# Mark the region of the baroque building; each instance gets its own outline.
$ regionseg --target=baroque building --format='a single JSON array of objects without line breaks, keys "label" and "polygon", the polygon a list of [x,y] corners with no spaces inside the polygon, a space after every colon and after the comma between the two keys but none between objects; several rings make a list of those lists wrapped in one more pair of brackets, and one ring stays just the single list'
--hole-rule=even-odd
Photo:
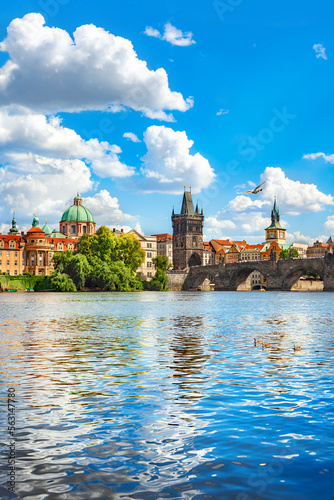
[{"label": "baroque building", "polygon": [[173,265],[174,269],[179,270],[198,265],[203,265],[203,226],[204,220],[203,209],[200,213],[198,202],[194,211],[191,190],[184,192],[181,210],[180,214],[174,214],[174,208],[172,213],[173,239]]},{"label": "baroque building", "polygon": [[68,238],[79,238],[85,234],[94,234],[96,226],[93,216],[89,209],[82,205],[82,199],[78,192],[73,201],[73,205],[66,209],[62,216],[60,223],[60,232]]}]

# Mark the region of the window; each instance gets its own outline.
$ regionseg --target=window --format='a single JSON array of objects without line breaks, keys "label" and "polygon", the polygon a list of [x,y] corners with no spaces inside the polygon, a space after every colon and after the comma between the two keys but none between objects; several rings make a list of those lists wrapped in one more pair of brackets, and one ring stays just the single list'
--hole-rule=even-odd
[{"label": "window", "polygon": [[15,251],[15,257],[17,257],[17,251]]},{"label": "window", "polygon": [[25,258],[25,251],[23,251],[23,258]]},{"label": "window", "polygon": [[0,260],[0,265],[2,265],[2,260]]},{"label": "window", "polygon": [[74,234],[76,233],[76,227],[77,226],[73,225],[71,227],[71,233]]},{"label": "window", "polygon": [[87,228],[86,226],[83,226],[83,234],[86,234]]},{"label": "window", "polygon": [[10,263],[9,259],[8,261],[7,259],[7,265],[11,264]]},{"label": "window", "polygon": [[17,270],[15,270],[14,273],[14,275],[17,275]]},{"label": "window", "polygon": [[8,250],[7,252],[7,257],[9,257],[10,256],[10,252]]},{"label": "window", "polygon": [[39,270],[38,274],[41,275],[42,275],[42,270]]},{"label": "window", "polygon": [[147,262],[147,267],[152,267],[152,262],[150,261]]},{"label": "window", "polygon": [[148,272],[147,275],[147,277],[152,277],[152,273],[150,272]]},{"label": "window", "polygon": [[152,257],[152,253],[150,252],[148,252],[147,255],[148,258],[151,258]]},{"label": "window", "polygon": [[152,248],[152,243],[147,243],[147,248]]},{"label": "window", "polygon": [[193,242],[193,246],[196,246],[196,238],[197,237],[193,236],[192,241]]},{"label": "window", "polygon": [[15,260],[15,266],[17,266],[17,260]]}]

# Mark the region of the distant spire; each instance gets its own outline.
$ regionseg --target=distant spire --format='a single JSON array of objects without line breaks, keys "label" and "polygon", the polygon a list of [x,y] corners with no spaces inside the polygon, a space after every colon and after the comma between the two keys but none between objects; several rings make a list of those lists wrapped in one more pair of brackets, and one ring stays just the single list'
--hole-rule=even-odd
[{"label": "distant spire", "polygon": [[11,229],[9,230],[9,234],[18,234],[19,232],[17,228],[15,216],[15,208],[13,211],[13,215]]}]

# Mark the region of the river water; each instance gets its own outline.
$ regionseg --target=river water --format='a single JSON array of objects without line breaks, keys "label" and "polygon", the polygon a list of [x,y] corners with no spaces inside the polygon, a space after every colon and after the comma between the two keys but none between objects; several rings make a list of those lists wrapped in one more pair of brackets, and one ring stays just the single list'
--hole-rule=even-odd
[{"label": "river water", "polygon": [[[334,344],[333,293],[256,292],[174,292],[148,293],[1,294],[0,330],[2,403],[7,404],[7,388],[15,388],[15,492],[18,498],[34,500],[51,499],[140,499],[144,500],[173,499],[296,500],[333,499],[334,453],[334,415],[333,364]],[[6,498],[7,462],[8,448],[1,447],[1,498]],[[12,439],[7,430],[7,406],[1,406],[1,442],[6,445]],[[254,337],[265,342],[269,347],[254,346]]]}]

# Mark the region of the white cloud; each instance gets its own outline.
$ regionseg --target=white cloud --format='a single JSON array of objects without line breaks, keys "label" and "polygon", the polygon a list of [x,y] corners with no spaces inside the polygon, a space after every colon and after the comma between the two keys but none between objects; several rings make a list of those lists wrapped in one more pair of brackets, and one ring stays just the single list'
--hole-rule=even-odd
[{"label": "white cloud", "polygon": [[112,197],[107,190],[103,189],[91,197],[83,197],[83,203],[92,213],[98,225],[107,225],[113,228],[119,229],[124,228],[125,231],[130,230],[132,226],[124,226],[124,222],[132,224],[138,224],[139,217],[124,213],[120,208],[117,197]]},{"label": "white cloud", "polygon": [[178,29],[169,22],[164,25],[164,32],[162,35],[157,29],[147,26],[144,33],[148,36],[159,38],[177,46],[189,46],[197,43],[193,39],[193,32],[182,32],[182,30]]},{"label": "white cloud", "polygon": [[330,233],[333,233],[334,235],[334,216],[328,216],[326,222],[324,224],[324,230]]},{"label": "white cloud", "polygon": [[327,60],[326,50],[324,46],[321,44],[314,44],[313,47],[314,51],[315,49],[316,56],[317,58],[321,58],[325,60]]},{"label": "white cloud", "polygon": [[148,36],[159,38],[160,38],[161,35],[159,31],[158,30],[153,28],[149,26],[146,26],[144,33],[145,34]]},{"label": "white cloud", "polygon": [[326,205],[334,205],[333,197],[320,192],[315,184],[311,184],[303,183],[289,179],[281,168],[277,167],[267,167],[261,176],[261,180],[266,182],[263,188],[262,197],[266,200],[272,201],[277,194],[278,203],[280,207],[285,214],[296,215],[307,212],[318,212],[324,209]]},{"label": "white cloud", "polygon": [[141,141],[137,136],[137,135],[131,132],[127,132],[123,134],[123,138],[126,138],[130,140],[135,143],[141,142]]},{"label": "white cloud", "polygon": [[319,152],[317,153],[305,154],[303,155],[303,159],[306,159],[315,160],[319,158],[322,158],[327,162],[334,164],[334,154],[326,155],[325,153]]},{"label": "white cloud", "polygon": [[217,116],[224,115],[229,113],[229,110],[221,109],[216,113]]},{"label": "white cloud", "polygon": [[52,116],[48,118],[44,115],[31,113],[25,108],[19,107],[0,108],[0,144],[4,149],[0,154],[0,161],[5,164],[11,161],[12,152],[30,153],[52,158],[85,160],[100,177],[110,177],[115,178],[134,176],[134,168],[127,166],[119,160],[120,148],[105,141],[100,142],[96,139],[84,140],[73,130],[62,126],[60,118]]},{"label": "white cloud", "polygon": [[230,210],[234,212],[240,212],[244,211],[248,209],[257,209],[262,208],[264,204],[265,205],[269,206],[271,202],[267,201],[256,200],[252,200],[248,197],[243,195],[238,195],[237,197],[231,200],[228,204],[226,208],[226,210]]},{"label": "white cloud", "polygon": [[315,239],[307,235],[304,235],[299,232],[301,231],[296,231],[292,233],[286,233],[287,243],[293,243],[293,242],[311,245],[314,243]]},{"label": "white cloud", "polygon": [[32,154],[13,153],[11,157],[12,162],[0,169],[0,190],[1,204],[4,209],[16,209],[17,220],[30,223],[32,212],[36,211],[40,216],[50,218],[51,222],[59,221],[60,216],[65,208],[64,201],[72,198],[77,191],[84,192],[93,188],[90,170],[82,160],[66,160],[54,158],[49,158]]},{"label": "white cloud", "polygon": [[[281,168],[267,167],[261,176],[261,180],[266,182],[262,193],[257,197],[239,195],[234,198],[220,211],[206,219],[206,234],[215,237],[237,239],[242,239],[246,237],[248,242],[263,242],[265,236],[264,229],[270,225],[270,216],[274,197],[277,195],[280,212],[285,215],[298,215],[306,212],[323,210],[325,206],[334,204],[333,197],[320,192],[314,184],[307,184],[292,180],[287,177]],[[291,241],[310,242],[311,238],[303,235],[298,231],[289,235]],[[334,215],[333,220],[329,218],[325,229],[334,228]],[[288,221],[281,219],[281,224],[286,228],[290,227]]]},{"label": "white cloud", "polygon": [[193,141],[187,138],[186,132],[175,131],[164,126],[152,126],[147,128],[144,134],[144,141],[148,150],[142,159],[143,163],[141,170],[142,175],[146,178],[141,187],[148,192],[182,193],[184,184],[191,185],[194,193],[198,192],[209,185],[215,179],[215,174],[207,159],[198,153],[194,155],[190,154],[190,149],[193,145]]},{"label": "white cloud", "polygon": [[139,111],[151,118],[172,120],[171,115],[166,114],[164,110],[174,110],[185,111],[194,104],[192,100],[185,100],[181,94],[170,90],[166,71],[162,67],[154,71],[148,69],[146,62],[138,58],[131,41],[108,32],[91,24],[77,28],[72,38],[65,30],[44,26],[45,21],[41,13],[26,14],[22,19],[13,19],[7,30],[7,37],[0,45],[0,50],[8,53],[10,58],[1,69],[0,78],[0,105],[16,104],[25,106],[46,114],[50,114],[65,111],[72,112],[86,110],[103,110],[118,111],[125,107]]}]

